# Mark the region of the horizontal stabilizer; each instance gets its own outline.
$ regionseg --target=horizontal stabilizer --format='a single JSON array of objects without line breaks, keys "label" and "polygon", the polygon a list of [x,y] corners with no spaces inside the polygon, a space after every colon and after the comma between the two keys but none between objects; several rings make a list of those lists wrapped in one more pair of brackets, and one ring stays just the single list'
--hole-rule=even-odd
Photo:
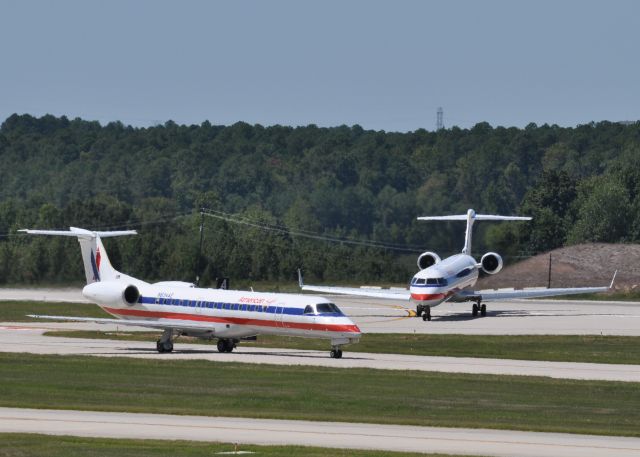
[{"label": "horizontal stabilizer", "polygon": [[[527,221],[532,219],[531,217],[517,216],[486,215],[480,214],[476,214],[471,218],[478,221],[480,220],[491,221]],[[417,220],[434,221],[466,221],[469,215],[465,214],[463,215],[437,216],[430,216],[418,217]]]}]

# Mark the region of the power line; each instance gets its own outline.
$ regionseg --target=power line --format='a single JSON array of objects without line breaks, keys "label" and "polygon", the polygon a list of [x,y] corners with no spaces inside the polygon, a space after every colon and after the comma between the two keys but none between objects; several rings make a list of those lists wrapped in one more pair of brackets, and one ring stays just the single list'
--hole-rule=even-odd
[{"label": "power line", "polygon": [[422,252],[421,248],[385,243],[373,240],[367,240],[333,236],[318,233],[302,229],[292,229],[285,226],[264,223],[244,217],[205,208],[201,209],[205,215],[228,222],[251,227],[270,232],[299,237],[302,237],[321,241],[364,246],[403,252],[417,253]]}]

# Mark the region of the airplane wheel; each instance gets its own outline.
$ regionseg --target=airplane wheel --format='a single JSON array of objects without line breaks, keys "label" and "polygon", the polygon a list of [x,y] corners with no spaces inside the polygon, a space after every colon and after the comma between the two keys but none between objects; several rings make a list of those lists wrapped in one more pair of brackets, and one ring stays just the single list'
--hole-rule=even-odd
[{"label": "airplane wheel", "polygon": [[166,341],[158,340],[157,343],[156,347],[158,352],[161,353],[166,353],[164,352],[171,353],[173,350],[173,343],[170,341]]},{"label": "airplane wheel", "polygon": [[332,349],[330,353],[331,358],[335,358],[337,359],[342,358],[342,350],[338,349]]},{"label": "airplane wheel", "polygon": [[160,340],[158,340],[156,345],[157,351],[160,353],[165,353],[164,346]]},{"label": "airplane wheel", "polygon": [[430,306],[427,306],[424,310],[422,317],[423,321],[431,321],[431,319]]},{"label": "airplane wheel", "polygon": [[226,343],[226,352],[230,353],[234,350],[235,346],[233,340],[227,340]]},{"label": "airplane wheel", "polygon": [[473,304],[472,309],[472,316],[475,317],[478,315],[479,308],[477,304]]},{"label": "airplane wheel", "polygon": [[422,305],[418,305],[416,308],[416,311],[417,317],[421,317],[423,313],[423,309]]},{"label": "airplane wheel", "polygon": [[219,339],[217,343],[217,348],[220,353],[228,352],[226,350],[226,344],[225,340],[221,339]]},{"label": "airplane wheel", "polygon": [[486,305],[484,304],[482,304],[480,309],[480,313],[482,317],[486,316]]}]

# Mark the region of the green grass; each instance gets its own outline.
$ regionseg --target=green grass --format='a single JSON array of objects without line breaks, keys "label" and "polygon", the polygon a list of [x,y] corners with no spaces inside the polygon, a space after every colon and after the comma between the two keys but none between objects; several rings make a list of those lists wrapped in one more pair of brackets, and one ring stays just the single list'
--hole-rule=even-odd
[{"label": "green grass", "polygon": [[[210,457],[216,453],[234,451],[234,445],[229,443],[210,443],[190,441],[170,441],[92,438],[30,434],[18,434],[0,433],[0,457],[90,457],[94,456],[107,457]],[[238,445],[237,450],[255,452],[257,456],[278,457],[304,456],[311,457],[446,457],[441,454],[421,454],[380,451],[337,449],[295,446],[274,446]]]},{"label": "green grass", "polygon": [[307,420],[504,429],[628,436],[640,436],[640,383],[565,380],[533,377],[456,374],[406,371],[285,366],[148,359],[75,357],[0,353],[0,406],[34,408],[69,409]]},{"label": "green grass", "polygon": [[[524,360],[581,362],[627,364],[640,364],[640,337],[615,336],[547,335],[493,335],[364,334],[358,344],[344,347],[346,352],[388,353],[414,355],[464,357],[497,358]],[[257,341],[241,341],[240,346],[316,350],[325,351],[329,348],[326,340],[260,335]],[[78,331],[50,331],[45,334],[51,336],[156,342],[161,332],[124,332]],[[214,351],[215,342],[182,337],[176,341],[176,345],[185,344],[211,344]]]},{"label": "green grass", "polygon": [[112,317],[94,304],[84,303],[68,303],[46,302],[18,301],[0,301],[0,322],[26,322],[39,321],[26,316],[30,314],[55,315],[65,316],[86,317],[107,318]]}]

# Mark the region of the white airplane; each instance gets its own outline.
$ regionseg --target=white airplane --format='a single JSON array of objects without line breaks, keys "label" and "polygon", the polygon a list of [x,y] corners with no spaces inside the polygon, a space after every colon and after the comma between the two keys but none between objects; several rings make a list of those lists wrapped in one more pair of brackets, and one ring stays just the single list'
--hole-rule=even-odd
[{"label": "white airplane", "polygon": [[399,300],[409,300],[416,304],[416,314],[426,321],[431,321],[431,308],[439,305],[444,302],[456,302],[473,301],[472,316],[486,316],[486,304],[481,302],[521,298],[530,298],[589,293],[605,292],[613,286],[614,277],[609,287],[556,288],[521,290],[498,290],[480,291],[472,290],[478,279],[480,269],[488,274],[496,274],[502,269],[503,263],[502,258],[497,253],[491,252],[484,254],[479,263],[471,255],[472,228],[475,221],[515,221],[530,220],[530,217],[487,215],[476,214],[474,210],[469,209],[466,215],[419,217],[418,220],[434,221],[466,221],[465,243],[461,254],[451,256],[443,260],[434,252],[424,252],[418,258],[417,263],[420,271],[412,278],[409,289],[377,289],[303,285],[301,275],[299,281],[301,289],[317,292]]},{"label": "white airplane", "polygon": [[332,358],[342,358],[342,345],[357,343],[361,334],[359,328],[334,304],[324,298],[298,294],[261,293],[230,290],[197,288],[193,284],[179,281],[170,281],[151,284],[116,271],[110,263],[101,238],[137,234],[137,231],[121,231],[97,232],[71,227],[69,231],[43,230],[20,230],[29,234],[77,237],[80,244],[87,283],[82,292],[84,296],[118,319],[105,319],[52,316],[32,316],[40,318],[73,321],[82,321],[148,327],[165,331],[157,342],[157,352],[172,352],[174,339],[181,335],[217,340],[217,347],[220,352],[231,352],[241,339],[254,339],[257,334],[279,335],[329,339],[332,347],[330,354]]}]

